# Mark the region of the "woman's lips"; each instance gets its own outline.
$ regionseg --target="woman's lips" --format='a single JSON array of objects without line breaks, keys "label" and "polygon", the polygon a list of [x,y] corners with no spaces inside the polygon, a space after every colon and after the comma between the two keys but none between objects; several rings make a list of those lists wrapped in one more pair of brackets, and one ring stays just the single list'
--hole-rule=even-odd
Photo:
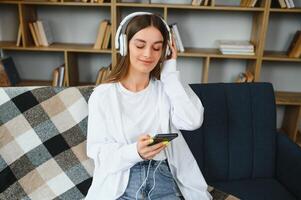
[{"label": "woman's lips", "polygon": [[147,64],[152,64],[153,62],[154,61],[141,60],[139,58],[139,61],[144,63]]}]

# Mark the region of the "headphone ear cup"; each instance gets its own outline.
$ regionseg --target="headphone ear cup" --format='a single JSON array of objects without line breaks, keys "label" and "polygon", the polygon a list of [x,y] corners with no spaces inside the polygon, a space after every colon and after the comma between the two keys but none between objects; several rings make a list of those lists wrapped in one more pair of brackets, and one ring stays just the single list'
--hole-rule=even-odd
[{"label": "headphone ear cup", "polygon": [[165,57],[169,56],[171,53],[169,46],[167,44],[165,55]]},{"label": "headphone ear cup", "polygon": [[123,56],[124,51],[123,48],[124,50],[123,41],[123,34],[121,34],[119,38],[119,47],[120,55]]},{"label": "headphone ear cup", "polygon": [[120,55],[122,56],[126,56],[127,54],[127,38],[126,34],[121,34],[119,40],[119,47],[120,45],[119,51],[120,49]]},{"label": "headphone ear cup", "polygon": [[127,54],[128,47],[127,40],[127,35],[125,34],[123,34],[123,53],[124,51],[123,56],[126,56]]}]

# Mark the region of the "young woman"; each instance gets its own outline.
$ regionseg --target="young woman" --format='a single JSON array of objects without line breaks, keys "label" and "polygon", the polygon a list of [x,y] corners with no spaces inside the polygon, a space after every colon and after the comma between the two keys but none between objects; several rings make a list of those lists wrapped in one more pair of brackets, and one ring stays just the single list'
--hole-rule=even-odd
[{"label": "young woman", "polygon": [[[95,167],[92,184],[85,199],[92,200],[158,199],[169,200],[183,199],[190,200],[199,200],[212,199],[207,190],[207,185],[189,148],[179,130],[191,130],[199,128],[203,121],[203,107],[201,102],[189,87],[185,90],[179,80],[179,73],[176,69],[177,52],[167,24],[160,16],[150,13],[139,12],[127,16],[121,23],[116,34],[116,47],[120,49],[122,57],[119,63],[113,70],[105,83],[95,88],[89,100],[88,134],[87,139],[87,155],[94,160]],[[152,137],[159,133],[175,133],[179,133],[178,137],[169,143],[163,142],[153,145],[149,145],[153,142]],[[166,58],[166,51],[171,51],[170,55]]]}]

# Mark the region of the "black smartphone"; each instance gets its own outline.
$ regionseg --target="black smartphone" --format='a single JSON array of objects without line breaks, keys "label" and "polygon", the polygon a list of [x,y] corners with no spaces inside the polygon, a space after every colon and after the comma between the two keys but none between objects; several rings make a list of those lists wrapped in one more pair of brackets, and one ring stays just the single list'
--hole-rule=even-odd
[{"label": "black smartphone", "polygon": [[151,139],[153,139],[153,143],[152,143],[147,146],[150,146],[164,141],[168,141],[168,142],[176,138],[177,136],[178,138],[178,133],[168,133],[166,134],[157,134]]}]

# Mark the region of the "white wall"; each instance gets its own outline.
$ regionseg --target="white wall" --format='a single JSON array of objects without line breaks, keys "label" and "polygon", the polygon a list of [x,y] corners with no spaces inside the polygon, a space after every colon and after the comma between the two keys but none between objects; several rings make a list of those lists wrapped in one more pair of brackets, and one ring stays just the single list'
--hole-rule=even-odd
[{"label": "white wall", "polygon": [[[184,12],[181,10],[170,10],[168,14],[168,23],[177,22],[183,40],[184,46],[209,48],[216,48],[216,40],[221,39],[250,39],[252,20],[252,13],[245,12],[195,11]],[[40,6],[38,10],[38,19],[47,20],[52,28],[54,37],[56,42],[84,43],[94,43],[96,36],[99,23],[102,19],[110,19],[110,12],[109,8],[78,7],[74,6],[67,7],[48,6],[44,7]],[[28,52],[16,51],[6,51],[6,55],[12,55],[23,78],[40,79],[51,79],[51,70],[64,62],[63,53]],[[301,63],[285,62],[263,62],[261,80],[262,81],[272,82],[276,90],[301,91]],[[279,50],[286,51],[295,31],[301,29],[301,14],[286,14],[274,13],[270,15],[271,21],[269,27],[266,45],[266,50]],[[213,59],[209,71],[209,82],[233,82],[239,73],[245,70],[246,60],[217,59]],[[94,81],[98,70],[100,66],[107,66],[110,62],[110,55],[106,54],[88,54],[82,53],[78,55],[79,59],[80,81]],[[0,40],[14,40],[17,36],[17,23],[18,25],[17,7],[12,5],[0,5]],[[179,57],[178,62],[178,68],[181,72],[181,79],[183,83],[196,83],[200,82],[202,75],[202,58],[187,58]],[[280,107],[278,110],[278,127],[281,123],[284,109]],[[122,16],[137,10],[137,9],[122,8]],[[163,14],[162,9],[142,9],[145,11],[157,12]],[[229,0],[220,0],[216,3],[229,3]],[[238,0],[230,1],[238,4]]]}]

